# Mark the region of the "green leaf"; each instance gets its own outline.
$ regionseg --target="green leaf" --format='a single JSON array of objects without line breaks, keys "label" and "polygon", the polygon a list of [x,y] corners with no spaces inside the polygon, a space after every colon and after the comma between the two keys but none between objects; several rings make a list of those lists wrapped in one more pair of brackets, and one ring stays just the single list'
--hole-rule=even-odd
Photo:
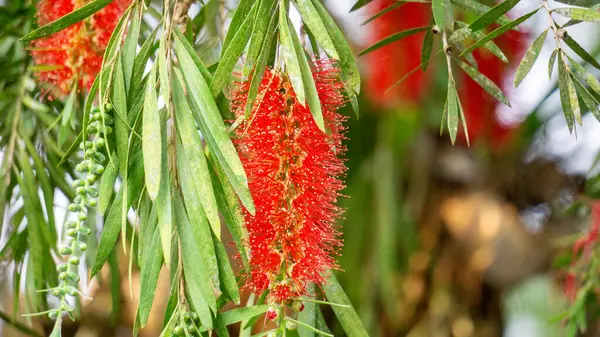
[{"label": "green leaf", "polygon": [[532,68],[540,53],[548,33],[548,29],[541,34],[537,37],[528,49],[521,62],[520,63],[515,75],[514,83],[515,87],[518,87],[524,78],[525,78]]},{"label": "green leaf", "polygon": [[[306,301],[303,302],[304,306],[304,310],[299,313],[298,320],[310,326],[317,328],[317,311],[319,308],[317,304],[318,303]],[[303,326],[299,326],[298,331],[300,337],[314,337],[316,336],[315,332]],[[310,284],[307,288],[307,293],[311,294],[315,292],[315,284]]]},{"label": "green leaf", "polygon": [[202,266],[203,274],[209,277],[211,283],[214,288],[219,289],[220,285],[218,261],[215,251],[210,227],[200,201],[197,191],[191,183],[195,178],[192,174],[187,156],[180,141],[177,141],[177,163],[183,197],[189,220],[191,227],[193,238],[196,243],[195,248],[201,256],[201,260],[195,260]]},{"label": "green leaf", "polygon": [[217,259],[219,271],[219,276],[221,288],[226,295],[231,301],[237,305],[241,304],[240,303],[240,295],[238,286],[236,278],[231,266],[227,252],[224,247],[223,243],[216,238],[213,232],[213,241]]},{"label": "green leaf", "polygon": [[551,80],[554,67],[554,65],[556,61],[557,54],[559,50],[558,48],[554,50],[549,59],[548,66],[548,70],[549,80],[550,78]]},{"label": "green leaf", "polygon": [[[491,10],[492,8],[475,0],[451,0],[451,3],[465,11],[471,13],[478,15],[483,15]],[[496,22],[500,24],[500,25],[504,25],[510,23],[511,21],[509,17],[504,15],[497,18]]]},{"label": "green leaf", "polygon": [[574,40],[571,38],[569,34],[565,33],[562,38],[563,41],[579,56],[585,61],[589,63],[591,65],[598,69],[600,69],[600,63],[597,62],[595,58],[591,55],[580,45]]},{"label": "green leaf", "polygon": [[166,107],[169,112],[171,108],[169,103],[171,100],[171,84],[169,70],[168,65],[171,59],[170,50],[171,49],[167,50],[166,43],[166,38],[163,34],[159,42],[159,52],[157,56],[158,64],[158,69],[160,84],[160,92]]},{"label": "green leaf", "polygon": [[[158,26],[152,33],[144,42],[135,58],[133,67],[132,72],[131,85],[129,89],[129,97],[137,97],[137,93],[142,90],[143,86],[142,84],[142,80],[146,66],[154,45],[154,40],[158,30]],[[134,102],[129,102],[130,105]]]},{"label": "green leaf", "polygon": [[[262,44],[260,53],[258,56],[257,64],[252,70],[252,75],[247,97],[248,97],[246,104],[245,117],[249,118],[257,98],[265,69],[267,64],[272,43],[273,42],[271,38],[264,38]],[[274,36],[277,26],[279,16],[274,12],[271,17],[271,20],[267,29],[266,37]]]},{"label": "green leaf", "polygon": [[600,82],[594,75],[584,69],[582,65],[567,55],[565,54],[568,58],[569,62],[578,75],[586,81],[586,82],[593,91],[600,95]]},{"label": "green leaf", "polygon": [[528,19],[536,13],[540,9],[538,8],[534,10],[496,29],[487,35],[483,38],[479,40],[464,51],[462,52],[460,56],[464,56],[466,54],[470,53],[474,50],[497,37],[501,35],[507,31],[512,29],[516,27]]},{"label": "green leaf", "polygon": [[561,15],[572,19],[589,22],[600,22],[600,13],[592,10],[582,8],[570,7],[565,7],[561,8],[556,8],[551,11]]},{"label": "green leaf", "polygon": [[73,111],[75,107],[77,90],[74,88],[71,92],[65,104],[63,111],[61,112],[62,118],[61,124],[64,128],[68,124],[71,118],[72,114]]},{"label": "green leaf", "polygon": [[466,74],[481,86],[485,91],[498,100],[504,104],[510,107],[510,103],[503,93],[501,89],[492,81],[480,72],[475,68],[464,62],[456,58],[456,63],[464,70]]},{"label": "green leaf", "polygon": [[215,72],[210,86],[213,96],[217,96],[229,81],[235,65],[246,47],[251,36],[252,28],[253,15],[257,9],[259,3],[255,3],[235,35],[224,52],[221,56],[218,66]]},{"label": "green leaf", "polygon": [[600,112],[598,108],[599,104],[585,87],[581,84],[577,78],[574,78],[575,87],[577,94],[582,100],[585,105],[588,109],[594,116],[598,120],[600,121]]},{"label": "green leaf", "polygon": [[318,127],[325,132],[325,127],[320,102],[312,74],[303,49],[293,29],[289,27],[293,27],[287,17],[287,11],[285,6],[281,6],[279,19],[280,27],[280,43],[282,47],[282,52],[288,76],[298,99],[301,104],[308,106]]},{"label": "green leaf", "polygon": [[[471,36],[477,40],[481,39],[485,37],[485,33],[482,31],[472,31],[465,23],[457,21],[456,23],[462,28],[457,30],[453,32],[449,39],[451,43],[456,43],[465,39]],[[483,45],[483,47],[499,58],[503,63],[508,63],[508,59],[500,48],[492,41],[489,41]],[[468,62],[472,63],[471,61]]]},{"label": "green leaf", "polygon": [[140,301],[138,310],[140,327],[144,328],[148,320],[154,299],[159,275],[162,265],[162,261],[163,255],[160,248],[161,240],[159,226],[157,226],[150,241],[149,239],[147,250],[153,253],[149,254],[145,254],[145,260],[142,265],[140,281]]},{"label": "green leaf", "polygon": [[246,320],[249,320],[254,317],[260,315],[264,313],[268,310],[269,306],[267,305],[258,305],[250,307],[244,307],[230,310],[223,313],[221,315],[226,326],[235,323]]},{"label": "green leaf", "polygon": [[564,60],[563,53],[559,51],[558,56],[558,72],[559,76],[558,80],[560,95],[561,102],[566,121],[570,132],[573,132],[574,126],[575,112],[575,108],[572,104],[571,92],[570,91],[573,84],[571,81],[569,86],[570,78]]},{"label": "green leaf", "polygon": [[[99,241],[95,259],[91,271],[91,277],[97,274],[101,269],[107,259],[115,244],[119,235],[123,218],[122,219],[123,203],[123,185],[116,196],[105,219],[104,227]],[[143,180],[144,173],[142,160],[137,160],[132,163],[128,173],[128,184],[130,192],[127,197],[127,205],[130,205],[134,198],[140,191]]]},{"label": "green leaf", "polygon": [[[248,254],[246,250],[246,244],[248,236],[241,207],[238,199],[233,188],[227,179],[225,173],[211,160],[212,165],[209,166],[210,170],[210,175],[216,198],[219,211],[220,210],[241,258],[243,268],[248,271],[249,269]],[[218,174],[215,170],[219,170]]]},{"label": "green leaf", "polygon": [[157,100],[155,88],[156,80],[156,66],[154,66],[150,72],[146,90],[143,113],[142,137],[142,148],[143,152],[146,187],[151,200],[155,201],[160,188],[161,172],[162,143],[161,136],[161,125],[159,113],[157,106]]},{"label": "green leaf", "polygon": [[279,2],[272,0],[262,0],[255,14],[254,23],[252,29],[251,37],[242,72],[243,79],[246,79],[255,69],[257,65],[257,60],[261,54],[263,45],[271,44],[267,40],[272,40],[274,35],[272,33],[268,33],[270,30],[270,24],[274,19],[276,13],[275,8]]},{"label": "green leaf", "polygon": [[392,4],[381,10],[367,19],[367,20],[362,23],[361,26],[363,26],[376,19],[382,16],[391,11],[400,7],[406,3],[405,1],[399,1]]},{"label": "green leaf", "polygon": [[161,155],[159,164],[164,168],[161,171],[160,187],[156,198],[155,205],[157,209],[158,219],[158,225],[163,254],[167,266],[170,266],[172,230],[172,221],[173,217],[172,215],[171,188],[169,172],[168,168],[169,164],[167,156],[167,126],[163,124],[160,129],[161,135]]},{"label": "green leaf", "polygon": [[433,32],[430,28],[426,33],[424,39],[421,52],[421,68],[424,73],[426,71],[429,64],[429,60],[431,56],[431,52],[433,48],[434,36]]},{"label": "green leaf", "polygon": [[459,108],[458,103],[458,98],[456,94],[456,90],[454,80],[450,79],[448,83],[446,106],[447,112],[446,111],[447,125],[452,144],[455,143],[458,131]]},{"label": "green leaf", "polygon": [[445,0],[432,0],[431,2],[433,17],[438,27],[443,30],[444,29],[446,24],[445,21],[445,10],[446,12],[445,4]]},{"label": "green leaf", "polygon": [[176,26],[174,31],[177,36],[178,40],[186,51],[198,70],[200,72],[206,83],[210,83],[212,80],[212,75],[210,71],[205,66],[200,58],[196,53],[194,48],[188,41],[180,30]]},{"label": "green leaf", "polygon": [[115,160],[109,161],[106,165],[105,171],[102,176],[99,188],[98,210],[103,216],[106,211],[114,191],[114,187],[118,174],[117,162],[117,158],[115,155]]},{"label": "green leaf", "polygon": [[426,30],[430,30],[431,26],[425,26],[423,27],[418,27],[395,33],[379,41],[360,52],[359,55],[363,55],[385,46],[389,44],[397,41],[401,39],[418,33]]},{"label": "green leaf", "polygon": [[325,25],[319,16],[319,14],[316,9],[311,0],[296,0],[296,7],[300,13],[303,21],[315,37],[318,43],[328,56],[335,59],[340,59],[334,44]]},{"label": "green leaf", "polygon": [[570,5],[584,7],[590,7],[595,4],[596,4],[597,0],[555,0],[558,2]]},{"label": "green leaf", "polygon": [[353,6],[350,11],[351,12],[355,11],[369,4],[369,3],[374,0],[357,0],[355,4]]},{"label": "green leaf", "polygon": [[[257,0],[241,0],[238,4],[231,21],[225,40],[223,44],[223,50],[227,50],[229,47],[229,45],[237,34],[244,21],[246,20],[250,13],[252,7]],[[261,0],[261,2],[264,1],[266,0]]]},{"label": "green leaf", "polygon": [[[571,19],[560,27],[563,28],[563,29],[580,23],[582,22],[581,20],[577,20]],[[590,6],[590,10],[593,11],[598,11],[600,8],[600,3],[598,3],[591,7]],[[589,0],[590,2],[596,0]],[[584,1],[586,0],[582,0]]]},{"label": "green leaf", "polygon": [[48,219],[49,233],[53,247],[56,240],[56,231],[52,230],[55,228],[54,201],[54,187],[46,171],[45,164],[37,153],[35,147],[29,138],[24,138],[28,153],[33,160],[36,173],[36,178],[39,182],[42,190],[45,208]]},{"label": "green leaf", "polygon": [[[121,60],[118,57],[115,66],[113,90],[112,101],[113,107],[116,111],[114,121],[117,156],[120,158],[125,158],[127,154],[128,150],[129,129],[127,125],[127,103],[125,83]],[[119,170],[124,178],[126,177],[127,163],[125,160],[121,160]]]},{"label": "green leaf", "polygon": [[490,10],[478,17],[474,22],[470,24],[469,28],[474,31],[477,31],[482,29],[488,25],[493,23],[515,6],[517,4],[521,1],[519,0],[506,0],[499,4],[494,7]]},{"label": "green leaf", "polygon": [[323,285],[323,290],[329,302],[347,305],[348,307],[331,306],[334,312],[348,337],[367,337],[369,336],[364,327],[359,316],[354,309],[349,299],[333,274],[331,274],[328,280]]},{"label": "green leaf", "polygon": [[60,18],[37,29],[27,34],[19,40],[25,42],[45,37],[51,35],[87,18],[100,10],[110,4],[114,0],[95,0],[79,8]]},{"label": "green leaf", "polygon": [[140,28],[143,14],[143,6],[138,5],[128,28],[122,54],[121,56],[122,60],[124,79],[127,92],[131,89],[131,84],[135,60],[136,51],[140,32]]},{"label": "green leaf", "polygon": [[173,98],[177,130],[182,142],[187,160],[189,164],[191,177],[195,177],[189,183],[194,184],[196,190],[211,227],[216,236],[220,240],[221,235],[219,213],[207,162],[203,151],[204,145],[198,133],[195,122],[179,81],[173,80]]},{"label": "green leaf", "polygon": [[347,81],[352,88],[356,93],[360,93],[360,75],[356,61],[356,60],[345,37],[337,25],[323,5],[320,0],[311,0],[322,21],[330,35],[340,59],[340,67],[344,76],[344,80]]},{"label": "green leaf", "polygon": [[198,244],[196,241],[181,199],[177,193],[174,196],[174,201],[173,205],[177,227],[177,231],[180,240],[183,263],[183,271],[186,285],[191,299],[191,303],[199,316],[203,326],[210,330],[213,326],[211,316],[211,309],[216,312],[216,299],[207,274],[203,269],[202,257],[198,249]]},{"label": "green leaf", "polygon": [[247,178],[239,157],[229,137],[228,132],[218,110],[218,108],[203,77],[185,48],[179,37],[175,38],[175,50],[181,66],[185,70],[182,74],[187,88],[188,99],[196,120],[198,123],[210,149],[215,155],[227,175],[240,199],[250,213],[254,214],[255,210],[253,201],[247,185]]},{"label": "green leaf", "polygon": [[55,323],[51,335],[50,333],[50,337],[61,337],[62,335],[61,330],[62,332],[62,326],[61,328],[62,323],[62,319],[60,318],[58,318]]}]

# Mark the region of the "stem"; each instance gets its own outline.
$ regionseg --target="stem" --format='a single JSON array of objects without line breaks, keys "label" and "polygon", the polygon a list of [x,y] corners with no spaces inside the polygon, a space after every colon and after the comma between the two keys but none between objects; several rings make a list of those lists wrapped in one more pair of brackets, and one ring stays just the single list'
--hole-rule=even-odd
[{"label": "stem", "polygon": [[547,0],[542,0],[542,5],[544,8],[547,14],[549,23],[552,30],[554,34],[554,38],[556,42],[558,50],[562,50],[561,43],[561,39],[559,31],[560,29],[556,24],[556,23],[553,19],[552,15],[551,10],[549,7]]}]

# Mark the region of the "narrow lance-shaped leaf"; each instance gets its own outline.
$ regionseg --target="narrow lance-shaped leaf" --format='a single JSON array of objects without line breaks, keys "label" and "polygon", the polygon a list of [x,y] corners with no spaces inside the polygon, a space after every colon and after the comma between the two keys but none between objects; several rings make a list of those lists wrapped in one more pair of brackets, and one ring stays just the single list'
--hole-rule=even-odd
[{"label": "narrow lance-shaped leaf", "polygon": [[297,36],[290,27],[293,27],[287,16],[285,6],[281,6],[279,19],[280,27],[280,41],[283,48],[283,56],[285,63],[287,72],[297,97],[301,104],[307,104],[318,127],[325,132],[325,127],[320,102],[310,67],[307,60],[302,46]]},{"label": "narrow lance-shaped leaf", "polygon": [[574,108],[571,103],[571,96],[569,90],[569,86],[568,82],[570,78],[565,64],[563,54],[559,50],[558,55],[558,80],[560,95],[561,102],[566,121],[570,132],[572,132],[574,128],[574,121],[575,117],[574,112]]},{"label": "narrow lance-shaped leaf", "polygon": [[241,26],[244,21],[249,14],[250,10],[254,3],[259,2],[255,0],[241,0],[238,4],[231,21],[225,40],[223,44],[223,50],[226,50],[228,48],[230,43],[234,38]]},{"label": "narrow lance-shaped leaf", "polygon": [[179,81],[173,80],[173,99],[178,133],[181,138],[185,153],[187,159],[190,167],[191,175],[195,178],[188,183],[194,184],[212,229],[216,236],[220,241],[220,223],[216,199],[211,180],[206,159],[203,150],[204,146],[197,131],[195,122]]},{"label": "narrow lance-shaped leaf", "polygon": [[429,61],[433,47],[434,37],[433,31],[434,30],[430,29],[426,32],[424,39],[421,52],[421,65],[422,71],[426,71],[427,68],[429,64]]},{"label": "narrow lance-shaped leaf", "polygon": [[554,12],[563,16],[573,19],[582,21],[593,22],[600,22],[600,13],[592,10],[582,8],[572,7],[564,7],[562,8],[558,8],[551,10]]},{"label": "narrow lance-shaped leaf", "polygon": [[479,40],[464,51],[462,52],[460,56],[464,56],[464,55],[472,52],[472,51],[497,37],[501,35],[507,31],[512,29],[516,27],[528,19],[536,13],[540,9],[538,8],[534,10],[496,29],[487,35],[483,38]]},{"label": "narrow lance-shaped leaf", "polygon": [[558,54],[559,49],[555,49],[552,53],[549,59],[548,64],[548,75],[550,80],[552,77],[554,66],[554,65],[556,62],[557,52]]},{"label": "narrow lance-shaped leaf", "polygon": [[335,59],[339,59],[339,57],[333,42],[325,25],[319,16],[318,13],[311,0],[296,0],[297,8],[301,15],[303,20],[315,37],[318,43],[328,56]]},{"label": "narrow lance-shaped leaf", "polygon": [[[476,0],[451,0],[452,4],[461,9],[470,13],[473,13],[477,15],[482,15],[486,13],[492,9],[488,5],[483,4]],[[504,15],[497,18],[496,22],[501,25],[505,25],[511,21],[509,17]]]},{"label": "narrow lance-shaped leaf", "polygon": [[148,251],[153,252],[150,254],[146,254],[141,272],[140,283],[140,302],[138,310],[140,327],[144,328],[148,320],[154,299],[160,271],[162,264],[162,257],[160,245],[160,229],[157,227],[148,243]]},{"label": "narrow lance-shaped leaf", "polygon": [[246,17],[242,24],[222,55],[210,85],[213,96],[217,96],[218,94],[229,81],[232,72],[238,60],[242,54],[250,38],[252,30],[252,22],[259,3],[257,1],[252,7],[251,11]]},{"label": "narrow lance-shaped leaf", "polygon": [[146,187],[151,200],[155,201],[160,188],[162,147],[161,134],[161,127],[159,113],[157,106],[157,100],[155,88],[156,80],[156,66],[154,66],[150,72],[146,90],[143,113],[142,138],[142,146],[144,161]]},{"label": "narrow lance-shaped leaf", "polygon": [[485,91],[504,104],[510,107],[510,103],[503,93],[501,89],[492,81],[476,69],[468,64],[456,58],[456,63],[464,70],[467,75],[480,85]]},{"label": "narrow lance-shaped leaf", "polygon": [[252,215],[255,211],[254,204],[247,185],[247,178],[239,157],[232,143],[228,133],[209,88],[201,74],[199,68],[195,65],[193,60],[186,50],[178,35],[176,35],[175,42],[175,51],[182,68],[186,70],[181,74],[184,80],[187,88],[188,99],[196,120],[199,124],[211,151],[217,157],[218,161],[223,168],[242,202]]},{"label": "narrow lance-shaped leaf", "polygon": [[367,337],[369,336],[364,327],[359,316],[354,309],[349,299],[333,274],[331,274],[328,280],[323,285],[323,289],[328,301],[334,303],[345,305],[346,306],[331,306],[334,312],[341,324],[344,330],[349,337]]},{"label": "narrow lance-shaped leaf", "polygon": [[358,54],[361,56],[375,50],[397,41],[401,39],[418,33],[427,30],[431,28],[431,26],[425,26],[423,27],[418,27],[395,33],[377,42],[371,46],[365,49]]},{"label": "narrow lance-shaped leaf", "polygon": [[565,33],[562,38],[563,41],[579,56],[585,61],[589,63],[591,65],[598,69],[600,69],[600,63],[597,62],[595,58],[591,55],[580,45],[573,39],[571,37],[568,33]]},{"label": "narrow lance-shaped leaf", "polygon": [[[115,126],[117,156],[120,158],[125,158],[128,148],[129,129],[127,125],[127,102],[124,75],[120,58],[117,58],[115,66],[112,101],[115,112],[114,122]],[[119,170],[126,180],[127,163],[125,160],[121,160]]]},{"label": "narrow lance-shaped leaf", "polygon": [[600,95],[600,81],[592,74],[583,68],[583,66],[573,59],[567,55],[566,55],[571,65],[578,75],[585,80],[589,87],[599,95]]},{"label": "narrow lance-shaped leaf", "polygon": [[127,31],[125,42],[123,46],[123,53],[121,54],[125,86],[127,93],[131,87],[131,85],[133,70],[136,57],[136,52],[143,13],[143,5],[138,5],[135,12],[133,13],[133,17]]},{"label": "narrow lance-shaped leaf", "polygon": [[599,103],[595,99],[585,87],[581,84],[577,78],[574,78],[574,82],[576,91],[578,95],[582,100],[589,111],[593,114],[596,119],[600,121],[600,112],[598,108]]},{"label": "narrow lance-shaped leaf", "polygon": [[167,127],[166,123],[160,123],[161,141],[161,151],[158,152],[162,155],[159,157],[161,167],[162,165],[160,184],[159,190],[155,201],[155,205],[157,209],[158,219],[158,225],[160,236],[160,241],[166,265],[170,266],[172,232],[173,223],[172,222],[173,217],[172,215],[171,186],[170,173],[168,169],[169,163],[167,156]]},{"label": "narrow lance-shaped leaf", "polygon": [[268,44],[266,40],[272,40],[274,35],[267,32],[270,30],[269,26],[277,12],[276,8],[279,2],[275,0],[261,0],[258,9],[255,13],[255,17],[252,30],[249,47],[248,48],[242,71],[243,79],[246,79],[253,71],[256,72],[257,62],[262,50],[264,44]]},{"label": "narrow lance-shaped leaf", "polygon": [[356,60],[344,35],[323,5],[320,0],[311,0],[322,21],[330,35],[340,59],[342,72],[345,81],[347,81],[351,87],[356,93],[360,93],[360,75]]},{"label": "narrow lance-shaped leaf", "polygon": [[53,34],[89,17],[103,8],[110,4],[114,0],[95,0],[67,14],[62,17],[39,28],[29,33],[20,39],[24,42],[36,39],[42,38]]},{"label": "narrow lance-shaped leaf", "polygon": [[453,79],[451,78],[448,83],[447,98],[447,125],[451,140],[452,144],[455,143],[458,132],[458,123],[459,115],[458,98],[456,94],[455,84]]},{"label": "narrow lance-shaped leaf", "polygon": [[497,20],[515,6],[521,0],[505,0],[477,18],[477,19],[468,27],[474,31],[480,30]]},{"label": "narrow lance-shaped leaf", "polygon": [[524,78],[525,78],[532,68],[540,53],[548,33],[548,29],[541,34],[536,38],[527,51],[522,60],[516,72],[514,82],[515,87],[518,87]]},{"label": "narrow lance-shaped leaf", "polygon": [[433,17],[438,27],[443,30],[445,26],[445,10],[446,12],[445,4],[445,0],[432,0],[431,4],[432,8]]}]

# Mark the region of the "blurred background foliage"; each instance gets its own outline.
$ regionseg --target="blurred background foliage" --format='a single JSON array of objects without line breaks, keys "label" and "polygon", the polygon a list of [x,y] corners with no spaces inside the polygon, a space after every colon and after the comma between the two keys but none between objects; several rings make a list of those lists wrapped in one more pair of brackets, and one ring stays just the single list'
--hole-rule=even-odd
[{"label": "blurred background foliage", "polygon": [[[372,336],[563,336],[563,316],[570,303],[564,291],[573,290],[563,284],[573,260],[571,247],[590,225],[589,199],[600,195],[598,171],[594,169],[600,129],[588,112],[576,136],[568,133],[558,98],[556,72],[548,83],[546,62],[539,62],[519,90],[512,89],[514,72],[527,47],[547,23],[543,15],[535,15],[530,23],[495,40],[511,61],[505,64],[485,51],[474,52],[480,71],[506,91],[513,108],[504,107],[466,76],[455,77],[468,126],[470,147],[463,133],[453,147],[447,134],[439,134],[447,84],[447,72],[443,57],[434,57],[425,71],[418,70],[390,90],[394,83],[421,65],[421,50],[426,31],[403,39],[359,58],[364,84],[359,100],[361,115],[357,120],[348,106],[348,122],[346,196],[341,203],[347,210],[340,225],[344,241],[338,276]],[[0,240],[0,283],[3,287],[2,336],[41,335],[43,323],[13,314],[32,311],[45,296],[36,296],[34,290],[44,288],[37,276],[55,273],[49,247],[55,246],[54,225],[61,230],[62,215],[73,192],[67,181],[74,179],[72,162],[58,163],[74,140],[82,117],[76,113],[58,116],[66,107],[59,99],[40,104],[43,94],[34,84],[28,53],[16,39],[31,30],[33,11],[24,1],[0,1],[0,144],[2,148],[2,166],[0,182],[0,212],[4,218]],[[135,317],[136,299],[128,296],[126,257],[113,254],[101,278],[112,281],[93,285],[90,291],[96,301],[82,303],[83,320],[66,328],[75,336],[127,335]],[[326,1],[329,8],[342,23],[357,52],[392,33],[431,24],[430,3],[406,3],[363,25],[363,21],[391,5],[393,0],[376,0],[348,15],[354,1]],[[191,7],[191,24],[202,27],[197,51],[207,65],[215,63],[220,55],[219,22],[236,4],[213,0]],[[582,24],[576,31],[596,57],[598,49],[598,25]],[[162,275],[157,292],[159,303],[152,313],[165,307],[168,296],[167,275]],[[598,336],[600,329],[593,310],[588,310],[587,336]],[[144,334],[155,337],[160,326],[159,316],[154,316]],[[520,15],[531,9],[527,0],[513,10]],[[595,309],[594,299],[589,297],[580,305]],[[27,253],[24,242],[44,248]],[[331,309],[325,308],[325,319],[333,321]],[[40,192],[50,204],[38,205]],[[150,35],[149,24],[142,29],[144,36]],[[546,47],[540,59],[547,59],[550,53]],[[16,330],[11,324],[14,316],[19,322]],[[157,20],[150,15],[143,19],[149,23]],[[23,231],[25,217],[42,221],[28,221]],[[24,280],[23,273],[38,273]],[[344,335],[338,326],[333,334]],[[134,273],[134,287],[140,278]],[[45,276],[52,283],[56,275]],[[90,252],[95,244],[91,235]]]}]

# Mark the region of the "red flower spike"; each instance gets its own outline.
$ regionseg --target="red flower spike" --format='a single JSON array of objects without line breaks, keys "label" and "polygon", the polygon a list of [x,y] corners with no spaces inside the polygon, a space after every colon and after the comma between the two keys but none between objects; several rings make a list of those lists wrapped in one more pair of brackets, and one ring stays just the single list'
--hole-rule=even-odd
[{"label": "red flower spike", "polygon": [[[251,271],[248,284],[257,293],[270,289],[270,301],[280,303],[292,297],[307,295],[306,284],[313,282],[318,284],[324,282],[326,271],[337,266],[333,257],[341,245],[332,223],[343,211],[335,205],[340,191],[345,186],[339,179],[346,171],[343,161],[336,156],[345,152],[345,148],[342,144],[344,128],[342,122],[346,119],[336,112],[346,101],[342,94],[343,87],[338,69],[329,60],[316,60],[313,73],[328,134],[322,132],[315,123],[309,109],[298,102],[289,79],[283,74],[266,69],[251,116],[236,129],[236,144],[249,180],[249,185],[256,207],[255,216],[245,213],[249,237]],[[237,83],[232,93],[231,107],[237,117],[244,118],[249,82]]]},{"label": "red flower spike", "polygon": [[[70,26],[48,37],[33,41],[31,53],[35,63],[43,69],[37,72],[38,79],[42,82],[58,87],[58,91],[63,94],[69,93],[76,84],[80,88],[90,88],[97,74],[101,68],[104,51],[119,19],[131,0],[116,0],[98,12],[83,21]],[[82,0],[41,0],[38,4],[38,21],[41,26],[56,20],[89,2]]]}]

